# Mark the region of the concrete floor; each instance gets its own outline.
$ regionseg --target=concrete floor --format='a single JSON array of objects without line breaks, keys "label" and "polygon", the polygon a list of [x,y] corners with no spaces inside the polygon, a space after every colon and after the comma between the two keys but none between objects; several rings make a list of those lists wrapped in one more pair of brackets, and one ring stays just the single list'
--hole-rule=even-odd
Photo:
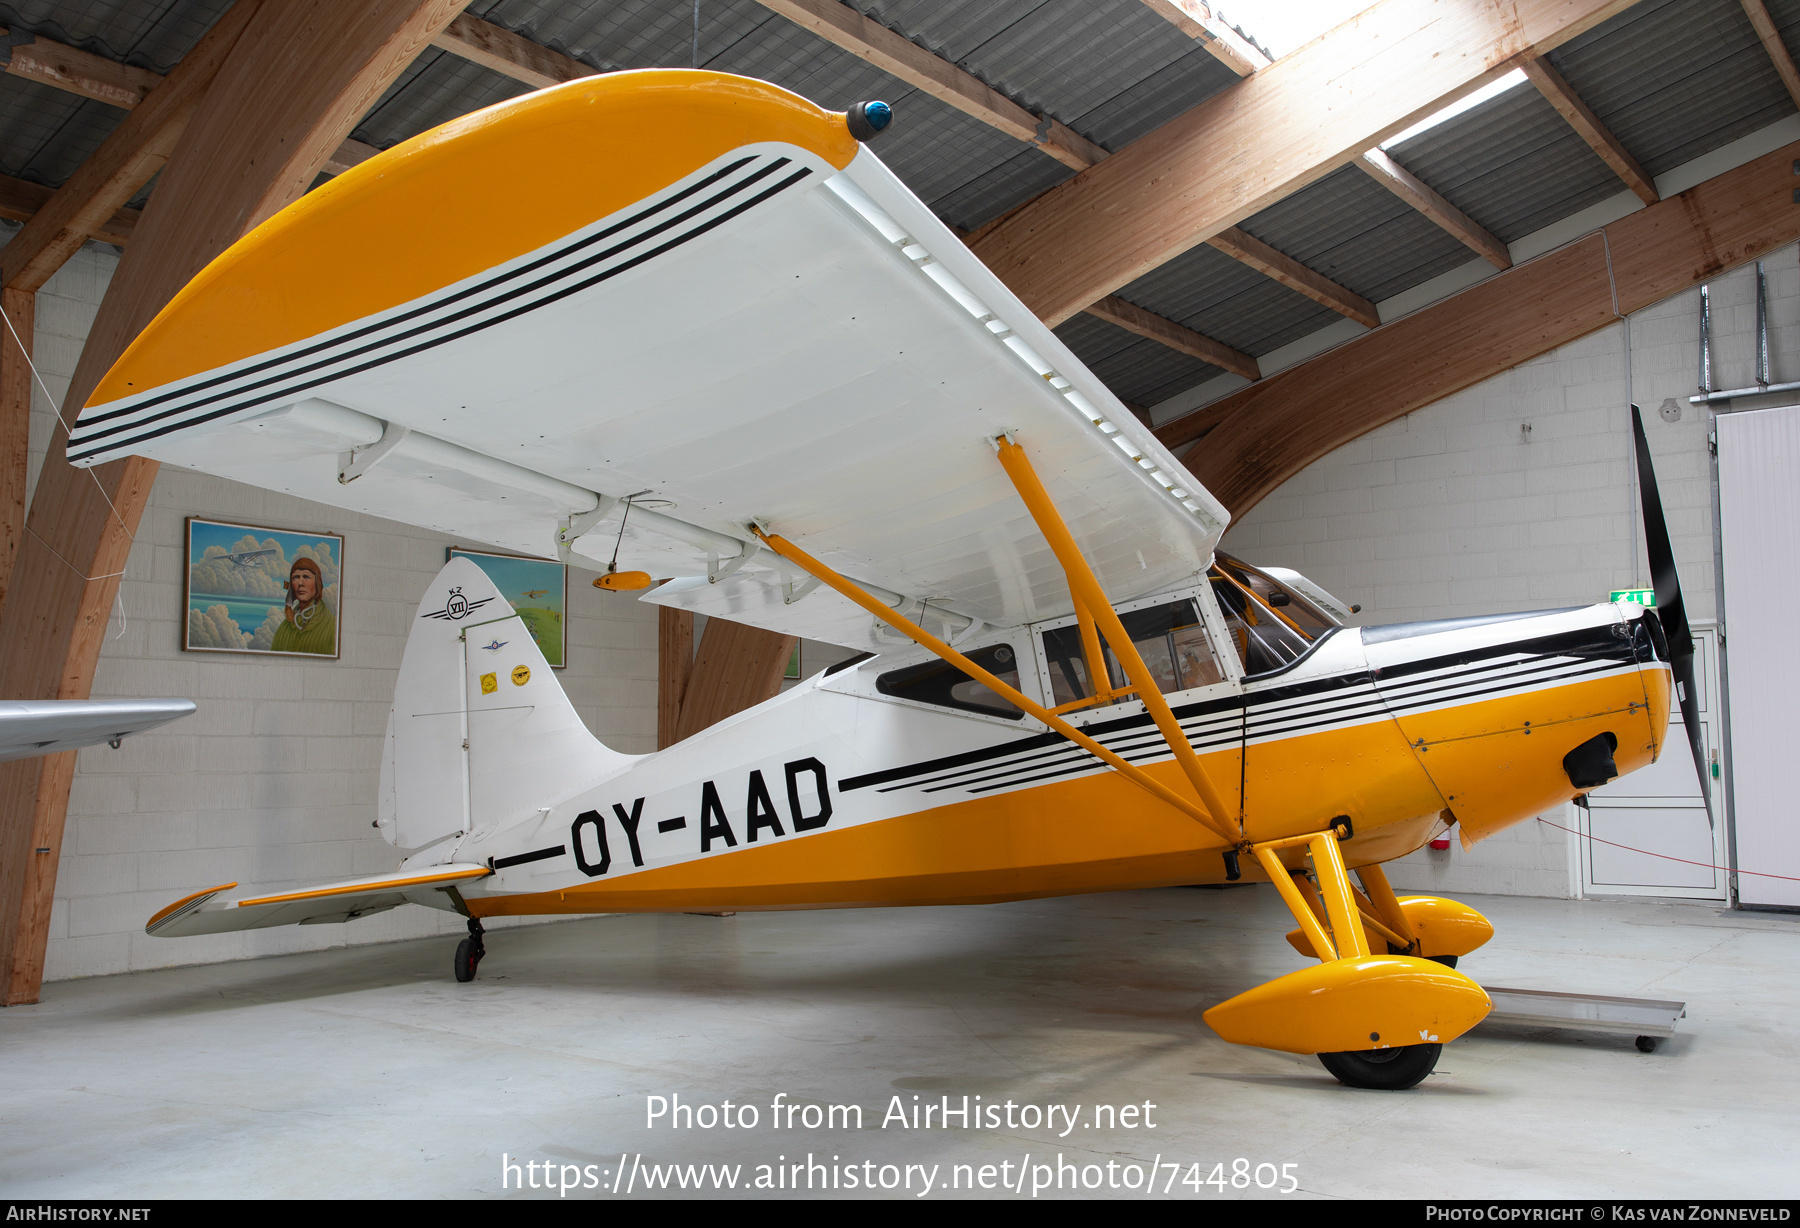
[{"label": "concrete floor", "polygon": [[[432,940],[50,984],[40,1005],[0,1010],[0,1047],[8,1088],[0,1114],[0,1194],[10,1198],[502,1196],[502,1153],[521,1164],[553,1162],[557,1183],[591,1174],[600,1186],[569,1197],[607,1197],[623,1152],[632,1193],[643,1197],[648,1164],[741,1164],[740,1195],[762,1165],[813,1157],[866,1176],[912,1181],[885,1196],[916,1196],[933,1165],[940,1198],[958,1166],[1009,1165],[989,1180],[1054,1173],[1058,1159],[1121,1183],[1161,1156],[1157,1193],[1194,1197],[1184,1178],[1230,1179],[1236,1160],[1292,1166],[1300,1197],[1788,1198],[1800,1191],[1793,1021],[1800,1016],[1800,920],[1687,905],[1470,897],[1500,932],[1462,967],[1488,984],[1687,1000],[1688,1016],[1656,1054],[1638,1054],[1630,1040],[1486,1027],[1447,1047],[1435,1075],[1411,1093],[1358,1092],[1336,1084],[1314,1059],[1226,1045],[1200,1021],[1204,1007],[1301,963],[1280,937],[1290,923],[1270,888],[1146,891],[979,908],[603,918],[495,933],[476,983],[451,981],[451,942]],[[942,1101],[1070,1106],[1077,1126],[982,1130],[882,1128],[888,1106]],[[647,1096],[758,1107],[756,1128],[647,1128]],[[789,1103],[863,1106],[863,1129],[771,1129],[769,1106],[781,1092]],[[1092,1106],[1148,1103],[1155,1128],[1093,1128]],[[1250,1190],[1201,1186],[1201,1198],[1258,1196]]]}]

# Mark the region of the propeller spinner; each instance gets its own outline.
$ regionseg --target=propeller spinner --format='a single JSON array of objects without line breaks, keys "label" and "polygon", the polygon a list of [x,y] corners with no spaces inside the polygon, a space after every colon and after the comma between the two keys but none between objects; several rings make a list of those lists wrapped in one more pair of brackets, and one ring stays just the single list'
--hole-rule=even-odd
[{"label": "propeller spinner", "polygon": [[1694,642],[1685,611],[1680,586],[1639,407],[1631,406],[1646,546],[1655,596],[1656,610],[1665,631],[1678,699],[1710,825],[1714,823],[1705,753],[1700,733],[1694,666]]}]

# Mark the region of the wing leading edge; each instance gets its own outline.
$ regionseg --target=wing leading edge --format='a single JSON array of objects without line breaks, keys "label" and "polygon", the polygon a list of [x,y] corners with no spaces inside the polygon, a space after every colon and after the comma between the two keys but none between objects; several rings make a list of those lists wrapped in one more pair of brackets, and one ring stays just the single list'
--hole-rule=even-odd
[{"label": "wing leading edge", "polygon": [[151,699],[143,700],[22,700],[0,701],[0,762],[77,749],[119,740],[191,714],[197,709],[193,701],[182,699]]}]

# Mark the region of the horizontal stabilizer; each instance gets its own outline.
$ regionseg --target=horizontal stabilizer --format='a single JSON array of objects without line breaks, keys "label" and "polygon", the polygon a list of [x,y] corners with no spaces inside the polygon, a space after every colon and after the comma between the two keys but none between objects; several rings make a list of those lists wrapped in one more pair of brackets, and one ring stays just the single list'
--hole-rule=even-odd
[{"label": "horizontal stabilizer", "polygon": [[436,907],[450,907],[442,892],[458,883],[484,877],[493,872],[483,864],[450,864],[433,866],[414,873],[399,872],[362,878],[311,888],[256,895],[234,901],[214,902],[213,897],[236,886],[235,882],[203,890],[173,903],[154,915],[144,927],[149,935],[174,937],[227,932],[291,924],[340,923],[410,902]]},{"label": "horizontal stabilizer", "polygon": [[114,701],[72,700],[22,700],[0,701],[0,762],[112,742],[192,714],[197,706],[190,700],[173,698]]}]

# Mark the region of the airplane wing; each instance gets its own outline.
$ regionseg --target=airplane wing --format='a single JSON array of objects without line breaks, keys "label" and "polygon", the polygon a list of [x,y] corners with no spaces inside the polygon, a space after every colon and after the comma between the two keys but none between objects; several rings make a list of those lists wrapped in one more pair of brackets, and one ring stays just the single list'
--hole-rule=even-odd
[{"label": "airplane wing", "polygon": [[116,701],[69,700],[0,701],[0,762],[76,749],[124,738],[194,713],[197,705],[186,699],[151,699]]},{"label": "airplane wing", "polygon": [[647,599],[858,648],[880,645],[869,615],[751,546],[757,521],[882,596],[935,609],[948,627],[1009,626],[1071,611],[1063,575],[997,461],[992,440],[1008,432],[1024,447],[1109,594],[1119,601],[1169,587],[1204,570],[1228,514],[1101,382],[832,114],[770,84],[718,74],[656,69],[588,78],[503,103],[410,140],[327,183],[252,232],[196,277],[141,334],[97,388],[69,440],[70,460],[87,466],[134,453],[536,555],[675,578]]},{"label": "airplane wing", "polygon": [[152,916],[145,926],[147,935],[176,937],[225,932],[292,924],[340,923],[410,902],[443,908],[454,907],[442,898],[443,889],[493,873],[486,865],[453,863],[433,866],[414,873],[398,872],[361,878],[323,886],[255,895],[234,901],[215,902],[213,897],[238,885],[233,882],[200,891],[172,903]]}]

